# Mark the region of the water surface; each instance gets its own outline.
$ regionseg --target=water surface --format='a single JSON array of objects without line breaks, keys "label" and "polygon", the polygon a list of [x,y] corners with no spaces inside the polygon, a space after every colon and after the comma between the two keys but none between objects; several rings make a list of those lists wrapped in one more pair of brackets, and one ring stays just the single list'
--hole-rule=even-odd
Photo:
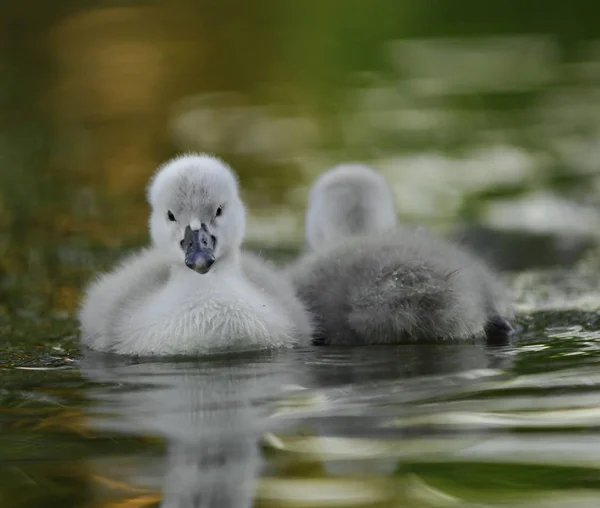
[{"label": "water surface", "polygon": [[216,507],[281,506],[594,506],[600,499],[599,391],[600,333],[598,313],[573,317],[588,326],[560,326],[569,320],[568,311],[525,318],[523,336],[511,347],[413,345],[367,348],[310,348],[288,351],[222,355],[198,360],[139,361],[98,355],[75,356],[70,349],[73,339],[65,338],[24,358],[3,358],[0,421],[0,500],[2,506],[159,506],[212,506]]}]

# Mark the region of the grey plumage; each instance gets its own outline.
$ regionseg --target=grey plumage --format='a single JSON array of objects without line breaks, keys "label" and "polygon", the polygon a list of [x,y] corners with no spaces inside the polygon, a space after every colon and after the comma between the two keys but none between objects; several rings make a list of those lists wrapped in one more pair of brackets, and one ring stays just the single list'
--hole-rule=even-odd
[{"label": "grey plumage", "polygon": [[313,314],[318,337],[326,344],[386,344],[427,340],[465,340],[483,336],[487,322],[497,316],[512,317],[509,303],[501,284],[489,268],[466,252],[425,231],[400,228],[392,233],[352,238],[318,253],[309,254],[288,271],[299,297]]},{"label": "grey plumage", "polygon": [[509,302],[500,283],[492,272],[481,262],[466,252],[425,231],[400,228],[391,233],[352,238],[318,253],[309,254],[290,269],[289,273],[300,298],[313,314],[318,337],[325,344],[389,344],[398,342],[466,340],[484,336],[488,320],[497,316],[512,317]]},{"label": "grey plumage", "polygon": [[309,204],[306,214],[306,244],[312,250],[318,250],[352,236],[367,232],[372,233],[393,229],[398,223],[393,192],[385,178],[368,167],[360,164],[341,164],[322,174],[313,185],[309,197]]},{"label": "grey plumage", "polygon": [[[513,315],[509,299],[499,278],[491,269],[469,252],[423,229],[397,228],[371,233],[368,228],[335,242],[311,245],[313,252],[305,255],[287,270],[300,298],[312,313],[315,321],[317,342],[335,345],[382,344],[428,341],[462,341],[485,337],[507,337],[513,330],[508,321]],[[320,229],[327,230],[331,212],[336,210],[335,193],[323,188],[324,195],[312,200],[311,207],[326,201],[327,208],[320,211]],[[335,170],[334,176],[348,189],[349,180],[343,172]],[[368,201],[372,206],[365,213],[373,214],[380,202],[375,195]],[[354,183],[354,193],[364,194],[364,183]],[[333,213],[334,220],[339,222],[340,214]],[[328,186],[335,190],[335,181]],[[373,171],[377,179],[383,178]],[[381,202],[387,203],[383,195]],[[363,178],[369,178],[364,171]]]}]

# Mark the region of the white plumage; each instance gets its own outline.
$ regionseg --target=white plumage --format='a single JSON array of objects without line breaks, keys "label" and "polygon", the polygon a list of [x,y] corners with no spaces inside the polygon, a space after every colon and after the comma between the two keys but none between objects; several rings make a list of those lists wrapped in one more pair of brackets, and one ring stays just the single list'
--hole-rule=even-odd
[{"label": "white plumage", "polygon": [[[148,189],[148,196],[151,207],[150,227],[152,245],[122,262],[115,270],[102,276],[88,288],[80,312],[84,344],[94,349],[122,354],[153,355],[200,354],[225,348],[246,349],[290,346],[309,338],[312,331],[310,316],[296,297],[291,284],[270,265],[256,256],[240,251],[245,232],[245,208],[239,196],[237,180],[230,168],[216,157],[190,154],[171,160],[158,170]],[[197,273],[187,266],[184,240],[189,229],[202,233],[211,245],[214,264],[208,266],[208,273]]]}]

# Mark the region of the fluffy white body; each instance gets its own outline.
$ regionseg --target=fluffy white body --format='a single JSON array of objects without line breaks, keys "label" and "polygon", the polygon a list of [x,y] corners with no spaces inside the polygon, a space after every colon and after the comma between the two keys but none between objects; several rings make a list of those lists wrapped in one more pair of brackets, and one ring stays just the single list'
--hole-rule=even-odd
[{"label": "fluffy white body", "polygon": [[508,321],[513,315],[509,299],[499,278],[491,269],[469,252],[422,229],[415,230],[398,226],[392,192],[381,175],[370,169],[344,166],[335,168],[319,178],[311,192],[306,228],[307,247],[310,251],[287,270],[300,298],[314,315],[317,342],[334,345],[389,344],[399,342],[445,341],[462,341],[486,336],[490,339],[501,340],[512,333],[512,327]]},{"label": "fluffy white body", "polygon": [[[149,188],[148,196],[151,207],[150,229],[153,245],[127,259],[113,271],[102,276],[88,288],[80,312],[84,344],[92,349],[129,355],[180,355],[199,354],[227,348],[248,349],[290,346],[309,338],[312,331],[311,319],[296,296],[292,285],[271,266],[258,257],[241,251],[245,228],[245,210],[239,196],[237,181],[231,170],[219,159],[206,155],[187,155],[170,161],[159,169]],[[198,273],[189,267],[184,246],[186,234],[196,232],[211,249],[198,251],[203,255],[212,257],[206,272]]]}]

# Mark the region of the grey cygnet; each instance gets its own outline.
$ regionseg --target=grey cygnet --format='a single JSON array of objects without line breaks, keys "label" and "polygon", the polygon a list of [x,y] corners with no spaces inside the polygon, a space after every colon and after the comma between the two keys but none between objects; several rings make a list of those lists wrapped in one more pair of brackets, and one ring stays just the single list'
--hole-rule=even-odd
[{"label": "grey cygnet", "polygon": [[514,316],[510,299],[498,275],[482,261],[464,249],[421,228],[413,229],[398,225],[394,196],[389,185],[382,175],[367,167],[359,165],[342,165],[329,170],[318,179],[311,190],[306,220],[306,242],[309,251],[287,270],[300,298],[312,313],[316,328],[314,343],[334,345],[357,345],[436,341],[467,341],[486,337],[488,342],[505,343],[514,332],[510,321]]}]

